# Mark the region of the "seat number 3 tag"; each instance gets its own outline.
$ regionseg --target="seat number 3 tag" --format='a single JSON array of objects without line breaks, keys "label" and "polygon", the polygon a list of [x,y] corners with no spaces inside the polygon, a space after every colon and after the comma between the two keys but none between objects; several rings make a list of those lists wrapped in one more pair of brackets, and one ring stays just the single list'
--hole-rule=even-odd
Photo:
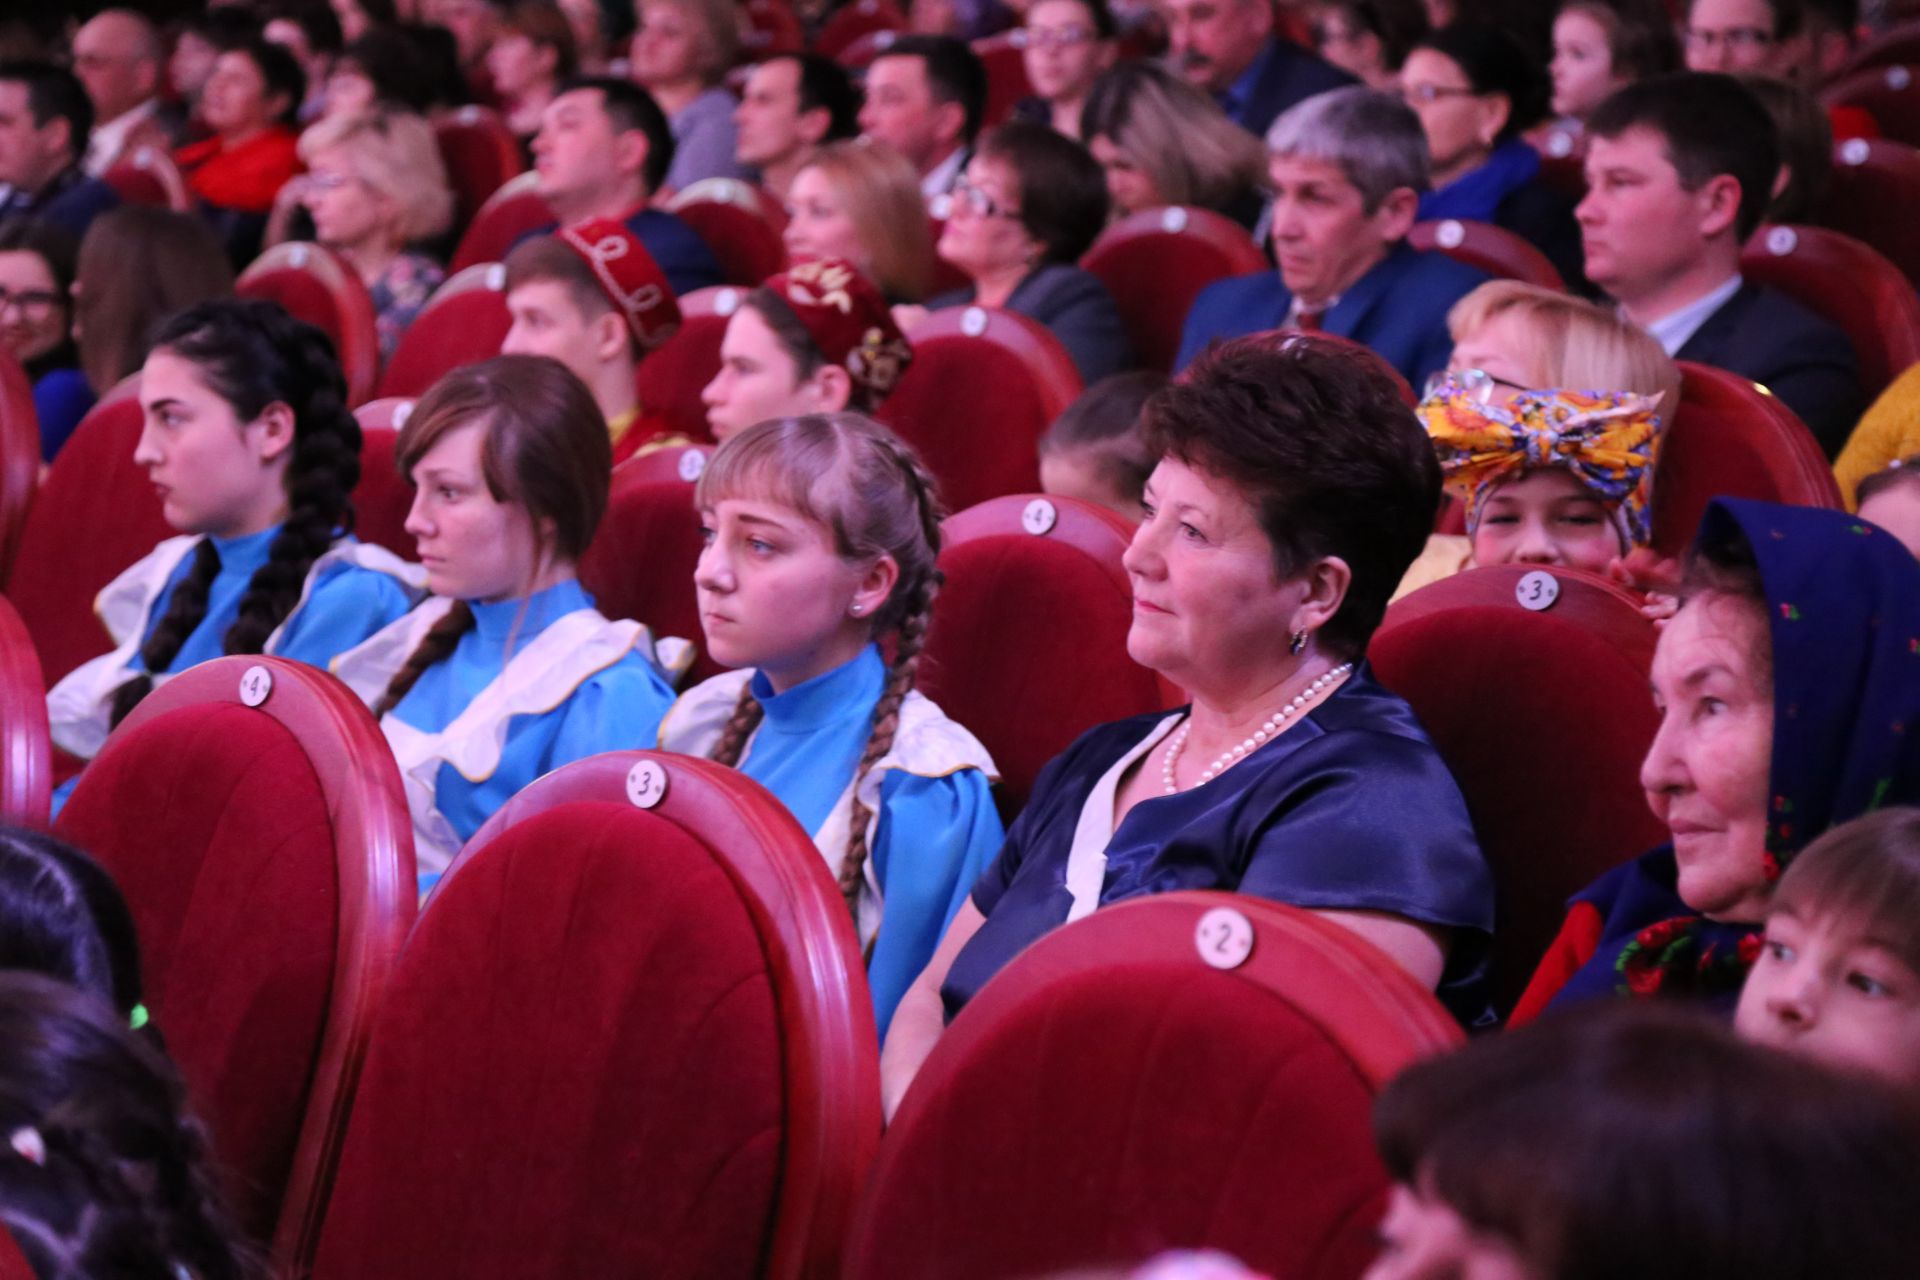
[{"label": "seat number 3 tag", "polygon": [[642,809],[651,809],[661,803],[667,791],[667,776],[663,767],[655,760],[641,760],[635,764],[629,772],[626,782],[626,793],[631,803]]},{"label": "seat number 3 tag", "polygon": [[1254,932],[1251,923],[1243,913],[1230,907],[1216,907],[1208,911],[1200,918],[1195,931],[1195,945],[1201,960],[1215,969],[1230,970],[1244,963],[1253,948]]},{"label": "seat number 3 tag", "polygon": [[1555,576],[1543,570],[1534,570],[1525,574],[1517,581],[1515,590],[1517,602],[1524,608],[1533,611],[1541,611],[1550,608],[1557,600],[1560,590],[1560,584]]}]

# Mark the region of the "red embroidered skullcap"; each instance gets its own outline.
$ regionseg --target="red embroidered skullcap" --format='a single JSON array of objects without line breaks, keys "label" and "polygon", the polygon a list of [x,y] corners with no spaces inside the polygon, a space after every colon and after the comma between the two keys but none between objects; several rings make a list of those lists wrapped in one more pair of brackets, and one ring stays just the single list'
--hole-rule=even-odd
[{"label": "red embroidered skullcap", "polygon": [[892,317],[883,295],[854,266],[838,258],[803,260],[764,283],[790,307],[829,363],[843,367],[868,405],[876,405],[893,390],[912,358],[911,348]]},{"label": "red embroidered skullcap", "polygon": [[636,343],[643,354],[655,350],[674,334],[680,326],[680,311],[668,281],[648,251],[623,223],[610,219],[590,219],[563,228],[556,234],[589,266],[603,293],[623,316]]}]

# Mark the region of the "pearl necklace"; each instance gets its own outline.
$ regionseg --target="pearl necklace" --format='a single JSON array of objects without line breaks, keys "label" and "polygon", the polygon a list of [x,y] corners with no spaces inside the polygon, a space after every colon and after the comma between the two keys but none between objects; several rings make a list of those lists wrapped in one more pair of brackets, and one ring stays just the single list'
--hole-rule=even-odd
[{"label": "pearl necklace", "polygon": [[[1325,689],[1343,679],[1353,669],[1350,661],[1325,672],[1277,713],[1264,722],[1253,734],[1215,759],[1192,785],[1203,785],[1277,734],[1283,725]],[[1175,778],[1177,762],[1187,742],[1192,722],[1190,714],[1172,738],[1164,757],[1162,774],[1165,795],[1176,795],[1181,790]]]}]

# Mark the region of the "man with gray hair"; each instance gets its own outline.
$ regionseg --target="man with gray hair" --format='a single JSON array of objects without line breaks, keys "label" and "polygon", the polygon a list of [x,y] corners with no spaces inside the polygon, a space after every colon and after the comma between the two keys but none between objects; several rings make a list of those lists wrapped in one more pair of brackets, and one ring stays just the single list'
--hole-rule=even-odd
[{"label": "man with gray hair", "polygon": [[1271,244],[1279,268],[1217,282],[1200,293],[1187,316],[1178,363],[1182,367],[1212,341],[1286,327],[1327,332],[1371,347],[1418,389],[1430,374],[1445,367],[1452,346],[1445,319],[1454,302],[1487,279],[1484,274],[1439,254],[1421,254],[1405,244],[1421,194],[1429,188],[1429,153],[1417,115],[1395,96],[1359,86],[1322,93],[1289,109],[1267,134],[1272,189]]},{"label": "man with gray hair", "polygon": [[184,121],[160,101],[165,49],[159,33],[146,17],[128,9],[107,9],[80,26],[72,41],[72,67],[93,105],[95,122],[83,158],[84,171],[97,177],[146,146],[167,154],[179,143]]}]

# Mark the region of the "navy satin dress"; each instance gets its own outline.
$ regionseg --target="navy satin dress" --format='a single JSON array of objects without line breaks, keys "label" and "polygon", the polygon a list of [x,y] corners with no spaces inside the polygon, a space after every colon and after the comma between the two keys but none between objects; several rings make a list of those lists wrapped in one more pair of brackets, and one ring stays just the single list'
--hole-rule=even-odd
[{"label": "navy satin dress", "polygon": [[[1147,894],[1193,889],[1236,891],[1310,909],[1380,911],[1453,931],[1438,996],[1465,1026],[1491,1022],[1486,983],[1494,898],[1491,878],[1455,782],[1406,702],[1380,685],[1363,662],[1335,693],[1300,721],[1210,782],[1172,796],[1152,796],[1130,809],[1108,844],[1100,907]],[[1155,713],[1101,726],[1087,732],[1045,768],[998,857],[973,888],[972,900],[986,921],[955,959],[942,992],[949,1020],[997,971],[1027,946],[1066,921],[1073,900],[1065,879],[1074,836],[1085,802],[1104,774],[1165,718]],[[1158,756],[1150,752],[1144,768],[1157,768]]]}]

